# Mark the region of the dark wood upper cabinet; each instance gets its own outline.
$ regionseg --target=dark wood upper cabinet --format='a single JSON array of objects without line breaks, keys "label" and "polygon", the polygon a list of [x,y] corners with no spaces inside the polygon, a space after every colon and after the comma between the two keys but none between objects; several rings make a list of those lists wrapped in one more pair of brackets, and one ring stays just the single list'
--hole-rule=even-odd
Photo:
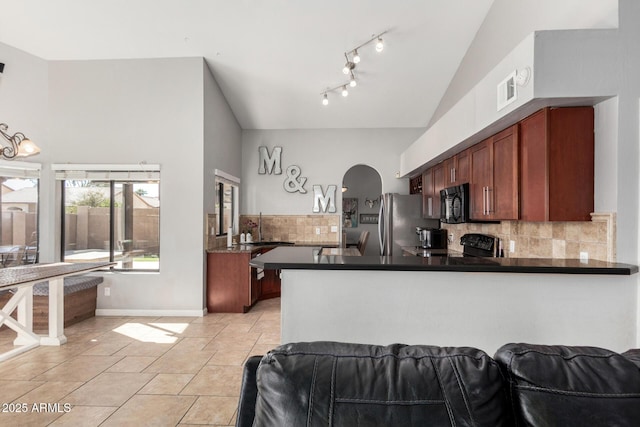
[{"label": "dark wood upper cabinet", "polygon": [[518,125],[514,125],[480,143],[475,145],[469,149],[470,161],[470,217],[475,220],[518,220],[519,194],[518,190],[519,162]]},{"label": "dark wood upper cabinet", "polygon": [[594,115],[592,107],[568,107],[566,108],[545,108],[522,120],[520,124],[521,151],[520,160],[521,190],[521,219],[527,221],[589,221],[594,208]]},{"label": "dark wood upper cabinet", "polygon": [[439,219],[441,210],[440,191],[445,188],[446,178],[445,179],[446,171],[444,162],[434,166],[423,173],[422,178],[423,200],[423,218]]},{"label": "dark wood upper cabinet", "polygon": [[469,182],[470,163],[469,160],[470,159],[469,150],[465,150],[444,161],[445,163],[445,188],[448,187],[460,185]]}]

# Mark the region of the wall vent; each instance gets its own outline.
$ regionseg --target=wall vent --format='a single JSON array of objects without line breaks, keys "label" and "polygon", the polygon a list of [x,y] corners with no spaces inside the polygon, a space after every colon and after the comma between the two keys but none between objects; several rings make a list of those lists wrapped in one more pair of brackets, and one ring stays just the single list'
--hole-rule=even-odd
[{"label": "wall vent", "polygon": [[498,84],[497,89],[497,112],[513,102],[517,99],[517,85],[516,83],[517,71],[515,70],[507,76],[503,81]]}]

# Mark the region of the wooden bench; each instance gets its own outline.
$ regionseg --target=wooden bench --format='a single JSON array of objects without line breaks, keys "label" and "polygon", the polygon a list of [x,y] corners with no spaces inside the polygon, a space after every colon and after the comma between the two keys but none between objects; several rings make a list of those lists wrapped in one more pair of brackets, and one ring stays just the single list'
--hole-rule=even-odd
[{"label": "wooden bench", "polygon": [[[97,293],[97,285],[103,282],[103,278],[98,276],[80,275],[82,276],[72,276],[64,278],[64,328],[81,321],[95,316]],[[49,306],[48,302],[49,288],[48,282],[37,283],[33,287],[33,330],[47,330],[48,326]],[[12,294],[8,291],[5,291],[0,296],[0,307],[7,303]],[[1,330],[7,327],[2,326]]]}]

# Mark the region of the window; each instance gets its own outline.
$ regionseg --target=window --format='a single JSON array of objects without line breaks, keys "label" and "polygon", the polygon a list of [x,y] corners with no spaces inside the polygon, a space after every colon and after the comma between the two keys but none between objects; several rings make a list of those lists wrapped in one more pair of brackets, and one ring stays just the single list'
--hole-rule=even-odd
[{"label": "window", "polygon": [[0,165],[0,268],[38,262],[38,230],[39,188],[39,165],[23,162],[14,162],[10,165]]},{"label": "window", "polygon": [[216,232],[216,236],[222,236],[227,234],[229,228],[232,228],[232,233],[238,233],[238,205],[239,179],[216,169],[215,186],[216,196],[215,200]]},{"label": "window", "polygon": [[132,271],[159,271],[160,263],[159,213],[160,209],[159,188],[159,171],[74,171],[66,170],[57,172],[57,178],[61,181],[63,213],[62,232],[62,261],[67,262],[116,261],[114,269]]}]

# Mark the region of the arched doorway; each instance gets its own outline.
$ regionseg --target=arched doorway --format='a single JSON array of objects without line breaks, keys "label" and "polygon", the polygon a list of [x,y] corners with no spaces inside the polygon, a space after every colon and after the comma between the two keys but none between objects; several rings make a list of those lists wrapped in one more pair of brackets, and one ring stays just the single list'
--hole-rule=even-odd
[{"label": "arched doorway", "polygon": [[346,236],[347,244],[356,243],[362,231],[369,231],[369,238],[364,255],[379,255],[379,241],[377,229],[378,225],[374,218],[378,215],[380,204],[380,197],[382,190],[382,180],[380,174],[372,167],[360,164],[354,166],[347,170],[343,177],[342,208],[342,223],[343,237]]}]

